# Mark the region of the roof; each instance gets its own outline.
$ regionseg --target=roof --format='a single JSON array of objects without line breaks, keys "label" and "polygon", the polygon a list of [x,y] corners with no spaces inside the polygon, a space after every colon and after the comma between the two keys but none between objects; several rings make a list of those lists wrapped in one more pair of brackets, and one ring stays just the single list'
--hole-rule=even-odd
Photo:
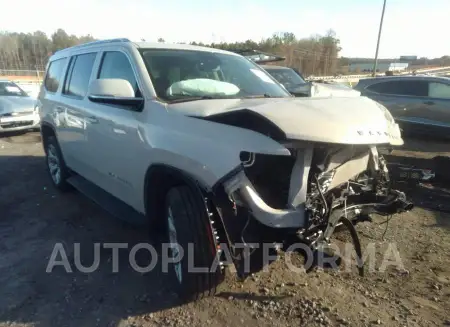
[{"label": "roof", "polygon": [[155,42],[133,42],[128,39],[124,38],[117,38],[115,39],[111,39],[95,41],[82,44],[74,46],[57,51],[54,55],[63,55],[74,50],[83,49],[93,47],[100,47],[108,45],[120,45],[133,47],[137,48],[162,49],[185,50],[198,51],[212,52],[217,53],[222,53],[232,55],[237,55],[236,53],[208,47],[192,45],[184,44],[167,43]]},{"label": "roof", "polygon": [[137,48],[165,49],[184,50],[202,51],[220,53],[236,55],[236,53],[215,48],[185,44],[170,43],[148,42],[134,42]]}]

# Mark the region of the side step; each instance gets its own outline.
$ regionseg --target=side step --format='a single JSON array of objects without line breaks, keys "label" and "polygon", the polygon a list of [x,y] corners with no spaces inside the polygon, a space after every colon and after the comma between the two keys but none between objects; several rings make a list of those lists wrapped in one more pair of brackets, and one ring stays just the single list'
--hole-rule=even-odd
[{"label": "side step", "polygon": [[79,175],[74,175],[67,180],[67,182],[80,192],[86,196],[113,216],[130,224],[142,226],[148,224],[145,215],[139,213],[133,208],[102,189]]}]

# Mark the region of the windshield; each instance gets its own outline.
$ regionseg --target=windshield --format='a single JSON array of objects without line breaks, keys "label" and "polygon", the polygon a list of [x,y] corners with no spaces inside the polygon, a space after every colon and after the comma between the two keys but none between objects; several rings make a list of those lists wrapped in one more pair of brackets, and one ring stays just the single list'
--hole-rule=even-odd
[{"label": "windshield", "polygon": [[204,51],[161,49],[142,49],[141,53],[143,57],[156,92],[158,97],[168,101],[174,100],[205,99],[230,98],[273,97],[287,97],[291,96],[281,85],[258,66],[242,56]]},{"label": "windshield", "polygon": [[0,96],[19,96],[26,97],[29,95],[21,89],[18,85],[12,82],[6,81],[0,81]]},{"label": "windshield", "polygon": [[266,71],[287,88],[292,88],[297,86],[302,85],[307,83],[302,77],[293,70],[289,68],[266,68]]}]

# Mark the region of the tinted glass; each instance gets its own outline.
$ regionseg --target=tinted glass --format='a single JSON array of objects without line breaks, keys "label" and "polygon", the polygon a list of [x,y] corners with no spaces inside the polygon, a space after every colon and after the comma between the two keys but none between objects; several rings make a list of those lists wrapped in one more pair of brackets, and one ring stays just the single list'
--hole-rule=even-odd
[{"label": "tinted glass", "polygon": [[223,98],[240,98],[260,96],[275,97],[287,97],[291,96],[276,80],[254,63],[244,57],[230,54],[191,50],[151,49],[145,49],[141,51],[156,92],[159,97],[168,100],[177,100],[192,97]]},{"label": "tinted glass", "polygon": [[75,57],[72,65],[73,67],[71,72],[70,70],[67,80],[67,84],[65,87],[64,93],[68,95],[80,97],[84,97],[86,94],[88,89],[90,77],[96,56],[96,53],[89,53],[87,54],[79,55]]},{"label": "tinted glass", "polygon": [[394,80],[390,81],[380,82],[369,86],[367,89],[373,92],[384,94],[400,95],[411,96],[428,96],[428,82],[424,81],[412,80],[399,80],[395,81]]},{"label": "tinted glass", "polygon": [[302,79],[303,78],[294,71],[295,70],[289,69],[282,69],[270,68],[266,68],[266,71],[282,84],[289,88],[301,85],[306,84],[306,81]]},{"label": "tinted glass", "polygon": [[138,87],[136,79],[130,62],[124,53],[115,51],[116,52],[106,52],[103,57],[98,79],[115,78],[124,79],[130,82],[136,93]]},{"label": "tinted glass", "polygon": [[63,70],[66,60],[66,58],[62,58],[54,61],[50,63],[48,68],[47,73],[44,84],[46,89],[50,92],[57,92],[63,71]]},{"label": "tinted glass", "polygon": [[434,82],[430,82],[429,85],[429,97],[441,98],[446,99],[450,99],[450,85],[448,84]]}]

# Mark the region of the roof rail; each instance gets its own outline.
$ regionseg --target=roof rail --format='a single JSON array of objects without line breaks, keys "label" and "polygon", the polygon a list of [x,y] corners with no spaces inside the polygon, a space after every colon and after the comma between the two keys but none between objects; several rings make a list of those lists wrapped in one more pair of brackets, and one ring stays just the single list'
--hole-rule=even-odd
[{"label": "roof rail", "polygon": [[258,64],[265,63],[284,61],[286,58],[278,55],[268,53],[253,49],[227,49],[227,51],[234,52],[248,58]]},{"label": "roof rail", "polygon": [[106,44],[116,42],[132,42],[127,38],[115,38],[113,39],[107,39],[94,41],[81,44],[70,47],[55,51],[55,53],[61,51],[68,49],[75,49],[82,48],[87,46],[96,45]]}]

